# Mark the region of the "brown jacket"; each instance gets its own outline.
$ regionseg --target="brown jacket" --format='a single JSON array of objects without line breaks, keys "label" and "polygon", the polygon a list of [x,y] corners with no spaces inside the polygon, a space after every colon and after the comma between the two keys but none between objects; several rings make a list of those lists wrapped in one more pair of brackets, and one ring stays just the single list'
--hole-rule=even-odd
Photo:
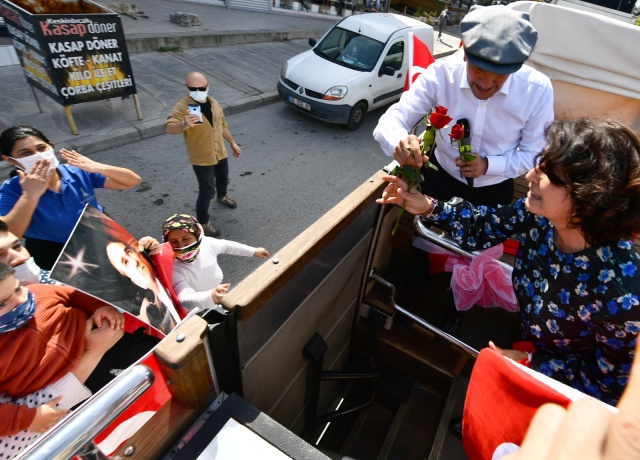
[{"label": "brown jacket", "polygon": [[[185,130],[183,134],[190,164],[200,166],[211,166],[228,157],[228,153],[224,141],[223,130],[228,126],[223,111],[218,102],[208,96],[211,106],[214,126],[212,127],[208,120],[203,115],[203,123]],[[190,96],[186,96],[174,106],[165,124],[172,122],[181,123],[185,118],[188,112],[188,104],[197,103]]]}]

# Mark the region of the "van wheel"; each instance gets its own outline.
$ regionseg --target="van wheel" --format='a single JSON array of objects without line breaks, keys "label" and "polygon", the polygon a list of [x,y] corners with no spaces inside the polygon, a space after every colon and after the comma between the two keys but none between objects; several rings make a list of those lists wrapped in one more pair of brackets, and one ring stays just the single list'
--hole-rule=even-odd
[{"label": "van wheel", "polygon": [[362,124],[364,120],[367,109],[367,105],[365,101],[360,101],[353,107],[350,113],[348,123],[347,121],[346,127],[350,130],[354,131],[358,129]]}]

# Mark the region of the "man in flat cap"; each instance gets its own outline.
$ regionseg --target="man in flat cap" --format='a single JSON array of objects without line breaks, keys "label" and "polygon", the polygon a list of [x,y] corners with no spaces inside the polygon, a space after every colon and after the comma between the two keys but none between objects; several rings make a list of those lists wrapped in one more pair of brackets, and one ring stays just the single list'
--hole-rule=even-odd
[{"label": "man in flat cap", "polygon": [[[402,96],[399,102],[391,106],[381,118],[373,134],[386,154],[395,158],[401,164],[422,165],[418,137],[408,134],[417,123],[436,106],[445,106],[453,120],[436,138],[437,147],[430,161],[439,166],[439,171],[423,167],[425,182],[422,186],[422,192],[441,200],[448,200],[456,196],[474,204],[492,206],[511,202],[513,193],[513,179],[525,173],[533,167],[534,158],[545,146],[543,134],[545,125],[553,120],[553,91],[549,77],[523,64],[532,52],[537,40],[537,34],[526,13],[515,11],[501,5],[483,7],[474,6],[460,24],[464,52],[430,65]],[[460,119],[466,119],[470,126],[470,144],[476,160],[466,163],[460,158],[456,143],[450,143],[448,135],[453,124]],[[474,178],[473,186],[468,185],[466,178]]]}]

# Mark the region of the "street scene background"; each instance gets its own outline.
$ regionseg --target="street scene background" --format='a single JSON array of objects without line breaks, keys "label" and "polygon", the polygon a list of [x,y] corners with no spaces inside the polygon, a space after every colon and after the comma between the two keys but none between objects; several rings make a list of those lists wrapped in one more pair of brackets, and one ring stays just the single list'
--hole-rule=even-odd
[{"label": "street scene background", "polygon": [[[79,134],[72,134],[63,107],[37,90],[33,95],[19,65],[0,66],[0,101],[5,109],[0,114],[0,129],[21,124],[32,125],[40,129],[53,141],[56,149],[73,148],[97,161],[130,168],[142,176],[142,183],[129,191],[98,191],[98,198],[106,213],[136,238],[149,235],[159,238],[162,223],[170,214],[182,212],[194,214],[198,186],[186,154],[182,135],[164,135],[164,121],[175,102],[185,95],[184,77],[189,70],[197,70],[206,74],[211,86],[210,93],[224,107],[230,129],[243,152],[240,158],[230,158],[230,178],[229,195],[238,202],[238,209],[231,210],[213,201],[211,207],[212,223],[223,232],[221,237],[268,249],[273,257],[286,244],[392,159],[383,154],[371,134],[385,107],[369,113],[362,127],[356,132],[308,118],[281,103],[275,89],[282,64],[289,58],[310,48],[308,38],[319,38],[340,18],[307,14],[266,14],[170,0],[144,0],[137,3],[149,18],[136,20],[121,16],[129,50],[150,45],[166,35],[193,46],[171,47],[130,54],[143,120],[138,120],[133,100],[117,98],[80,104],[70,107]],[[236,284],[262,263],[273,263],[254,258],[222,256],[220,263],[227,281]],[[457,28],[451,27],[434,47],[436,57],[455,51],[459,43]],[[202,26],[186,29],[168,21],[168,17],[177,10],[198,13]],[[200,47],[214,35],[221,41],[231,40],[240,44]],[[7,177],[8,169],[3,161],[0,177]]]}]

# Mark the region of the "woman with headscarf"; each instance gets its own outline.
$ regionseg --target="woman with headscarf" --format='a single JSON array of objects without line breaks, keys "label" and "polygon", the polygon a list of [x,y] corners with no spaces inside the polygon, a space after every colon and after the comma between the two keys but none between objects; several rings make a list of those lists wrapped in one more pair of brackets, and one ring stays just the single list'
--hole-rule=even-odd
[{"label": "woman with headscarf", "polygon": [[[187,214],[174,214],[166,220],[162,228],[163,241],[171,246],[174,256],[174,262],[172,276],[172,286],[184,310],[190,311],[196,308],[202,309],[215,308],[229,289],[231,283],[222,283],[223,273],[218,263],[218,255],[226,254],[249,257],[254,256],[264,259],[270,256],[268,252],[263,246],[257,248],[236,242],[205,236],[202,227],[194,217]],[[149,250],[152,255],[159,251],[159,243],[152,237],[145,237],[139,240],[139,250]]]}]

